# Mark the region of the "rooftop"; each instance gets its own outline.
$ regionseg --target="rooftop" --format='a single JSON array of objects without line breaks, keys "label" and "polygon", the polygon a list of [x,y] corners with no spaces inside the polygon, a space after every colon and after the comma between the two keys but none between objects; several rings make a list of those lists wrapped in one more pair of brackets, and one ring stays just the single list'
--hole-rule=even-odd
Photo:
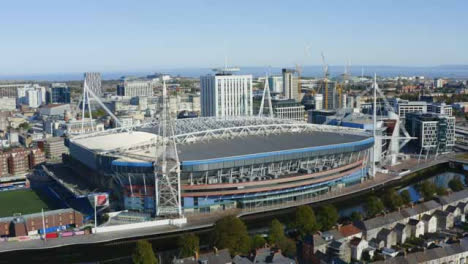
[{"label": "rooftop", "polygon": [[180,159],[184,161],[191,160],[197,160],[212,159],[222,157],[227,157],[247,155],[251,154],[272,152],[295,149],[301,149],[305,148],[347,143],[364,140],[368,137],[362,136],[336,133],[316,132],[305,132],[303,133],[287,133],[263,136],[256,136],[240,137],[227,140],[225,139],[216,139],[188,144],[178,145]]},{"label": "rooftop", "polygon": [[119,148],[123,148],[144,143],[149,143],[157,138],[157,135],[151,133],[135,131],[130,132],[125,132],[112,134],[102,135],[94,137],[90,137],[77,139],[73,140],[72,141],[88,149],[95,151],[108,151]]}]

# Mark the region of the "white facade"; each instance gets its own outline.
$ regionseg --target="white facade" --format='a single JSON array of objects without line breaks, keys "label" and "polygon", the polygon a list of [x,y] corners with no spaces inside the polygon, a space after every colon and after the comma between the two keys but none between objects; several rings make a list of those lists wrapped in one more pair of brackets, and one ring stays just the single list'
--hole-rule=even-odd
[{"label": "white facade", "polygon": [[30,108],[35,108],[39,107],[42,103],[42,99],[40,91],[36,90],[30,90],[26,91],[26,102]]},{"label": "white facade", "polygon": [[236,116],[249,116],[253,114],[252,83],[252,75],[208,75],[200,77],[201,93],[201,116],[215,116],[219,117]]},{"label": "white facade", "polygon": [[279,107],[275,108],[274,111],[274,116],[277,118],[283,119],[287,119],[299,121],[305,121],[305,110],[303,104],[299,106]]},{"label": "white facade", "polygon": [[446,103],[442,103],[440,104],[429,104],[427,107],[427,111],[443,115],[452,116],[453,111],[452,106],[448,105],[444,104]]},{"label": "white facade", "polygon": [[300,96],[299,83],[298,76],[297,76],[295,71],[293,70],[284,69],[282,70],[283,88],[283,94],[285,98],[289,99],[293,99],[297,101],[300,101]]},{"label": "white facade", "polygon": [[146,80],[137,80],[133,81],[125,81],[122,86],[120,84],[117,90],[117,94],[120,96],[136,97],[137,96],[145,96],[149,97],[154,95],[154,94],[153,90],[157,83],[157,81],[153,80],[148,81]]},{"label": "white facade", "polygon": [[0,100],[0,110],[3,111],[12,111],[16,109],[16,100],[15,98],[7,97],[1,97]]},{"label": "white facade", "polygon": [[389,100],[390,104],[394,106],[395,108],[396,113],[401,117],[399,118],[404,118],[406,117],[406,113],[419,112],[426,113],[427,111],[427,103],[422,101],[411,101],[396,99],[392,100]]},{"label": "white facade", "polygon": [[36,108],[40,106],[41,104],[45,103],[46,97],[46,88],[35,84],[33,85],[27,85],[23,87],[17,89],[17,100],[18,104],[25,104],[29,106],[29,107]]},{"label": "white facade", "polygon": [[323,95],[321,94],[317,94],[315,95],[314,96],[314,100],[313,98],[315,105],[315,110],[322,110],[323,108]]}]

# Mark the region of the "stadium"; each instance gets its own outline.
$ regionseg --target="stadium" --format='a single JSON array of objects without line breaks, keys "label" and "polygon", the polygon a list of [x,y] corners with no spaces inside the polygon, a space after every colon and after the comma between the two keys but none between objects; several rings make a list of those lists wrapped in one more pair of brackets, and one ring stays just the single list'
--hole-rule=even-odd
[{"label": "stadium", "polygon": [[[360,129],[302,123],[296,121],[262,117],[245,117],[215,118],[202,118],[180,119],[175,121],[173,139],[179,159],[181,205],[184,212],[205,212],[230,208],[250,208],[275,205],[310,198],[343,187],[360,183],[369,178],[368,167],[374,141],[372,136]],[[129,129],[120,128],[97,133],[77,136],[69,140],[70,163],[86,180],[109,190],[114,207],[150,213],[155,212],[155,161],[161,153],[158,142],[162,142],[158,122],[153,122]]]}]

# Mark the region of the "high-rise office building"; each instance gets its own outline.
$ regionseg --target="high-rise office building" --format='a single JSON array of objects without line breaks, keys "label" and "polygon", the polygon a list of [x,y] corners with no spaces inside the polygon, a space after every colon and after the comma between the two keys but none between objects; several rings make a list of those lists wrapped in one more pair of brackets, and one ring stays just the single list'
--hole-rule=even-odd
[{"label": "high-rise office building", "polygon": [[97,96],[102,96],[101,79],[101,74],[98,72],[86,72],[88,73],[84,73],[84,78],[87,85],[90,90]]},{"label": "high-rise office building", "polygon": [[252,75],[234,75],[233,73],[239,69],[227,68],[222,69],[216,69],[216,75],[211,75],[201,76],[200,80],[201,90],[201,112],[202,116],[215,116],[219,117],[232,116],[251,116],[253,111],[252,86]]},{"label": "high-rise office building", "polygon": [[288,99],[293,99],[297,101],[300,101],[300,97],[301,93],[299,85],[299,79],[296,71],[291,69],[282,69],[283,85],[283,95]]},{"label": "high-rise office building", "polygon": [[53,83],[47,90],[46,96],[47,98],[46,100],[48,104],[68,104],[71,102],[70,97],[70,88],[64,83]]}]

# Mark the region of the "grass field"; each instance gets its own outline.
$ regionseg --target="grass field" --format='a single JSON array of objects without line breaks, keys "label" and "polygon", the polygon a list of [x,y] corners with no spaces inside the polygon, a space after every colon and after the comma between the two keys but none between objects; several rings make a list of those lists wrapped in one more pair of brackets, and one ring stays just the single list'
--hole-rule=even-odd
[{"label": "grass field", "polygon": [[13,214],[18,213],[25,214],[41,212],[41,209],[47,210],[49,209],[47,205],[34,191],[30,190],[15,190],[13,191],[6,191],[0,192],[0,217],[12,216]]}]

